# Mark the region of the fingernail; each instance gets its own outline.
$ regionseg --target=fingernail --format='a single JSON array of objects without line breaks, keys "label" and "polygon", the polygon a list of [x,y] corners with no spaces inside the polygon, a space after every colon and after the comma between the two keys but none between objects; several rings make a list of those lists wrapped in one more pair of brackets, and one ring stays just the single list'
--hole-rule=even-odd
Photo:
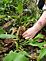
[{"label": "fingernail", "polygon": [[32,40],[32,38],[29,39]]},{"label": "fingernail", "polygon": [[26,39],[30,38],[28,37],[24,38]]}]

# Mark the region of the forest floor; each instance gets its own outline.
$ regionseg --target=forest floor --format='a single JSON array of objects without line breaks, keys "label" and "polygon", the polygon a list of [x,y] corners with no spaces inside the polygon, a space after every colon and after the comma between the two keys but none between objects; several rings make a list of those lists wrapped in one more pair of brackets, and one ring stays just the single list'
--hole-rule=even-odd
[{"label": "forest floor", "polygon": [[38,35],[34,35],[36,36],[32,39],[27,39],[27,40],[22,37],[22,34],[29,28],[33,26],[35,22],[39,19],[42,13],[42,10],[39,10],[37,6],[35,1],[31,0],[32,1],[28,0],[1,0],[0,3],[0,61],[46,61],[46,56],[45,58],[46,54],[46,27],[45,27],[36,34]]}]

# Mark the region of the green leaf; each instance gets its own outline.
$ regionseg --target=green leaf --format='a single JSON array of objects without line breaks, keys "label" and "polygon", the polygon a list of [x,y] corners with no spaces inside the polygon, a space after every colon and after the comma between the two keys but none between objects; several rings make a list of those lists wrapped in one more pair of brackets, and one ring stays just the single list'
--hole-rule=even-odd
[{"label": "green leaf", "polygon": [[18,52],[19,53],[15,52],[11,51],[13,52],[11,52],[5,57],[3,61],[28,61],[30,60],[26,57],[27,55],[28,54],[24,51]]},{"label": "green leaf", "polygon": [[12,60],[16,57],[15,56],[14,52],[11,51],[4,59],[3,61],[14,61]]},{"label": "green leaf", "polygon": [[4,39],[7,38],[5,39],[11,38],[15,38],[15,35],[7,34],[0,34],[0,38],[3,39]]},{"label": "green leaf", "polygon": [[45,43],[46,45],[46,42],[44,42],[40,43],[34,40],[33,41],[29,40],[28,45],[36,46],[42,49],[44,45]]},{"label": "green leaf", "polygon": [[6,4],[10,2],[9,0],[4,0],[2,1]]},{"label": "green leaf", "polygon": [[6,17],[6,15],[0,15],[0,19]]},{"label": "green leaf", "polygon": [[44,35],[40,34],[38,34],[34,39],[44,38]]},{"label": "green leaf", "polygon": [[40,53],[37,59],[37,61],[40,61],[46,54],[46,48],[42,48],[44,49],[41,49]]},{"label": "green leaf", "polygon": [[42,43],[37,42],[39,38],[43,38],[45,37],[41,34],[38,34],[34,39],[30,39],[24,42],[23,45],[27,45],[36,46],[40,48],[41,50],[43,47],[45,43],[46,45],[46,42],[40,42]]},{"label": "green leaf", "polygon": [[18,12],[18,13],[22,13],[23,11],[23,5],[20,1],[18,5],[16,8]]},{"label": "green leaf", "polygon": [[16,18],[17,20],[18,16],[11,16],[12,18]]},{"label": "green leaf", "polygon": [[1,27],[0,30],[0,34],[1,34],[5,33],[5,29],[4,31]]}]

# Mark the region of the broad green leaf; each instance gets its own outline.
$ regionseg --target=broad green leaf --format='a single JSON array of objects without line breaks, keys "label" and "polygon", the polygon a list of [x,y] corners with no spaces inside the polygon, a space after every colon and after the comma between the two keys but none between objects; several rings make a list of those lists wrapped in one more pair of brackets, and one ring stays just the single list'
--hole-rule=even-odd
[{"label": "broad green leaf", "polygon": [[45,37],[41,34],[38,34],[34,39],[30,39],[26,41],[28,42],[25,41],[24,45],[28,45],[40,47],[38,48],[42,49],[44,45],[45,43],[46,45],[46,42],[40,42],[42,43],[37,42],[39,38],[43,38]]},{"label": "broad green leaf", "polygon": [[4,34],[5,33],[5,29],[4,31],[1,27],[0,30],[0,34]]},{"label": "broad green leaf", "polygon": [[15,38],[15,35],[9,34],[0,34],[0,38],[3,39],[4,39],[7,38],[5,39],[11,38]]},{"label": "broad green leaf", "polygon": [[15,56],[14,52],[11,51],[4,59],[3,61],[14,61],[12,60],[16,57]]},{"label": "broad green leaf", "polygon": [[30,60],[26,57],[27,55],[28,54],[24,51],[18,52],[19,53],[15,52],[11,51],[13,52],[11,52],[5,57],[3,61],[28,61]]},{"label": "broad green leaf", "polygon": [[46,54],[46,48],[42,48],[44,49],[41,49],[40,53],[37,59],[37,61],[40,61]]},{"label": "broad green leaf", "polygon": [[44,38],[44,35],[40,34],[38,34],[34,39]]},{"label": "broad green leaf", "polygon": [[36,46],[42,49],[44,45],[45,43],[46,45],[46,42],[42,42],[40,43],[34,40],[33,41],[29,40],[28,45]]},{"label": "broad green leaf", "polygon": [[37,42],[39,38],[43,38],[45,37],[41,34],[39,34],[33,39],[26,40],[28,41],[23,44],[26,45],[36,46],[42,49],[44,45],[45,43],[46,45],[46,42],[40,42],[42,43]]}]

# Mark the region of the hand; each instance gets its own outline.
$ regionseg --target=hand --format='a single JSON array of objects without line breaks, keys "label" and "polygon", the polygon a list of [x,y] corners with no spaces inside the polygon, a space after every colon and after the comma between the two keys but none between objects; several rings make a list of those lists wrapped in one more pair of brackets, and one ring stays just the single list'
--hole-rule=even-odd
[{"label": "hand", "polygon": [[32,39],[35,35],[37,32],[34,27],[32,27],[30,28],[21,35],[26,39]]}]

